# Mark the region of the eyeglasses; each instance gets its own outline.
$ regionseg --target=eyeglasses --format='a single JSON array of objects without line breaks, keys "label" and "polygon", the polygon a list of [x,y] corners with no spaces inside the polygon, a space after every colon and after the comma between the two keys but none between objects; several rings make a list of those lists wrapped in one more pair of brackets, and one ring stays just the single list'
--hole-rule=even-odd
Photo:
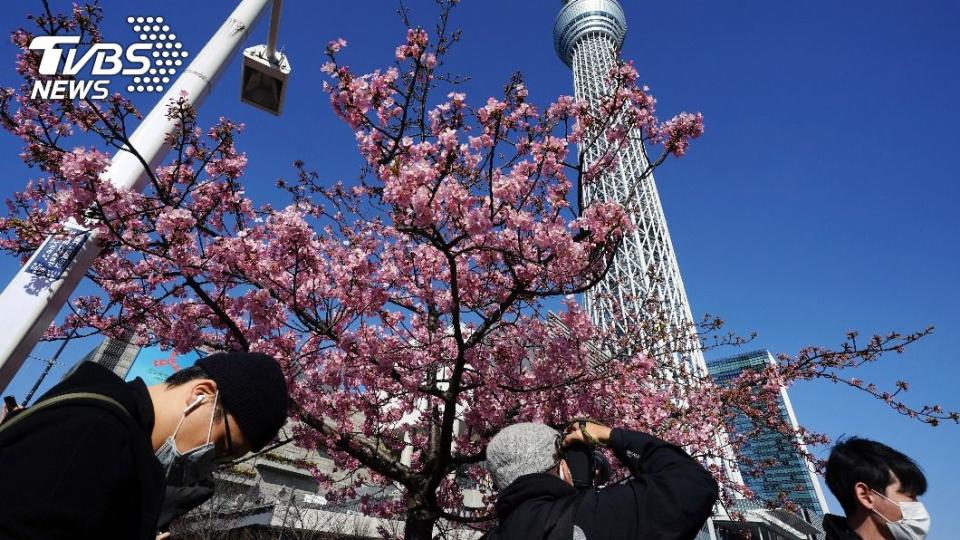
[{"label": "eyeglasses", "polygon": [[233,447],[228,418],[225,410],[224,412],[225,437],[226,439],[226,449],[228,454],[233,454]]},{"label": "eyeglasses", "polygon": [[225,409],[222,409],[222,411],[225,433],[225,453],[223,457],[217,460],[224,463],[232,461],[234,458],[234,451],[227,413]]}]

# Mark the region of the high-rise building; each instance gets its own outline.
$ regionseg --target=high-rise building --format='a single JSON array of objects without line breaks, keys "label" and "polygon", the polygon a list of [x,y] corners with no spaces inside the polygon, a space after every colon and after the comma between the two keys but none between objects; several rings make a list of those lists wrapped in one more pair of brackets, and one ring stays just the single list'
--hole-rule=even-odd
[{"label": "high-rise building", "polygon": [[142,379],[147,386],[158,384],[177,371],[192,366],[198,358],[210,353],[210,351],[196,350],[181,354],[163,348],[157,345],[141,347],[133,343],[134,333],[128,333],[125,337],[119,338],[106,337],[65,374],[64,378],[72,374],[75,369],[84,362],[95,362],[109,369],[124,380]]},{"label": "high-rise building", "polygon": [[[781,492],[786,493],[789,500],[808,510],[823,515],[827,510],[825,498],[813,468],[805,458],[798,452],[798,448],[804,448],[802,440],[792,440],[787,435],[771,430],[762,430],[759,435],[748,438],[741,450],[744,456],[750,459],[741,462],[745,483],[758,497],[770,501],[776,501]],[[713,378],[720,385],[729,384],[746,370],[762,369],[777,362],[768,350],[759,350],[709,362],[708,367]],[[798,424],[791,402],[785,388],[781,388],[777,402],[777,411],[766,411],[771,415],[777,415],[796,429]],[[740,415],[735,418],[733,427],[735,432],[745,434],[753,432],[753,424],[746,416]],[[750,461],[763,469],[761,477],[751,474]]]},{"label": "high-rise building", "polygon": [[[642,321],[648,316],[650,302],[656,302],[658,317],[665,318],[666,335],[654,338],[665,342],[666,351],[656,358],[667,376],[672,376],[678,366],[685,366],[692,375],[705,377],[708,373],[655,182],[650,173],[641,137],[634,136],[618,151],[619,165],[583,187],[584,203],[613,202],[624,204],[635,226],[624,238],[604,279],[584,295],[584,304],[594,323],[602,329],[613,330]],[[626,20],[621,5],[615,0],[564,0],[562,9],[556,19],[553,32],[555,51],[573,71],[576,99],[596,103],[609,92],[609,73],[619,62],[619,53],[626,34]],[[584,163],[593,163],[609,150],[603,140],[585,149],[580,149]],[[711,462],[723,468],[730,479],[739,480],[739,471],[732,462],[733,455],[726,455]],[[727,447],[724,438],[717,447]],[[631,192],[636,194],[630,201],[626,200]]]},{"label": "high-rise building", "polygon": [[[584,304],[595,324],[602,328],[611,329],[643,319],[651,302],[655,302],[669,328],[668,345],[672,353],[658,358],[665,369],[683,362],[692,373],[703,375],[707,373],[693,319],[653,175],[647,174],[648,162],[640,137],[631,137],[631,142],[618,152],[619,166],[583,187],[584,203],[588,205],[596,201],[627,203],[628,194],[635,190],[636,194],[628,207],[636,229],[626,235],[604,280],[584,295]],[[608,92],[607,74],[618,64],[618,55],[626,34],[626,20],[621,5],[615,0],[566,0],[554,24],[554,43],[557,54],[573,71],[576,98],[594,103]],[[600,158],[609,148],[602,142],[584,150],[584,163],[590,163]]]},{"label": "high-rise building", "polygon": [[[616,331],[624,329],[624,325],[645,321],[652,301],[667,330],[664,336],[643,336],[664,341],[656,347],[666,346],[666,351],[656,358],[667,376],[672,376],[681,365],[695,376],[707,376],[707,370],[657,189],[640,137],[632,136],[627,144],[617,151],[618,166],[582,188],[584,204],[599,202],[616,202],[625,205],[635,227],[624,238],[604,279],[584,296],[584,305],[593,322],[602,329]],[[627,29],[625,14],[617,0],[563,0],[563,6],[556,19],[553,32],[555,50],[563,62],[573,70],[575,98],[595,104],[609,92],[608,75],[619,62],[619,54]],[[609,148],[601,141],[585,149],[579,149],[584,163],[596,162]],[[738,481],[740,477],[732,455],[725,455],[710,462],[723,468],[730,479]],[[708,522],[697,538],[716,538],[715,528]],[[718,446],[726,449],[725,437],[721,436]]]},{"label": "high-rise building", "polygon": [[128,339],[120,339],[105,337],[102,341],[82,358],[64,377],[69,376],[80,363],[89,361],[97,363],[109,369],[122,378],[126,378],[129,371],[140,350],[139,346],[133,344]]}]

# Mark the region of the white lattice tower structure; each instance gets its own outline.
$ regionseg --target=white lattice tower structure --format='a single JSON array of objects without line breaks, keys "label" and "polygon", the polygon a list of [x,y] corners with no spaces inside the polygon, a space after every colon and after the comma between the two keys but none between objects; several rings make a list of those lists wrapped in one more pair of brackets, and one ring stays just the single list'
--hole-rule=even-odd
[{"label": "white lattice tower structure", "polygon": [[[675,349],[682,348],[691,351],[682,359],[694,373],[703,374],[707,371],[693,327],[693,319],[653,175],[640,178],[649,165],[638,136],[631,136],[632,141],[618,153],[619,164],[616,170],[605,174],[584,187],[584,203],[588,205],[596,201],[611,201],[625,203],[632,186],[636,193],[628,204],[636,230],[626,235],[606,278],[596,287],[584,295],[585,306],[596,325],[609,329],[643,317],[645,300],[656,301],[661,312],[667,316]],[[616,0],[567,0],[556,21],[553,34],[556,49],[561,58],[573,71],[576,98],[594,102],[607,92],[606,81],[610,69],[614,67],[626,32],[626,23],[622,9]],[[585,152],[584,163],[588,164],[602,156],[608,149],[602,144],[595,144]],[[681,362],[677,355],[667,355],[660,363]],[[608,302],[605,298],[616,298],[618,306]]]},{"label": "white lattice tower structure", "polygon": [[[680,363],[684,363],[691,373],[705,377],[708,373],[655,182],[652,173],[640,179],[649,165],[638,133],[630,137],[631,142],[618,153],[619,164],[616,170],[602,175],[584,187],[584,205],[600,200],[626,203],[632,187],[636,192],[627,205],[636,229],[625,237],[604,280],[584,295],[584,304],[594,323],[604,329],[612,329],[641,320],[646,312],[645,301],[656,301],[670,328],[670,350],[683,352],[662,355],[658,362],[669,378]],[[557,54],[573,71],[576,98],[594,102],[606,93],[608,72],[617,64],[619,52],[626,33],[626,21],[621,5],[615,0],[564,0],[562,9],[556,19],[553,36]],[[602,143],[586,150],[583,162],[588,164],[606,153]],[[723,464],[727,474],[738,480],[741,475],[727,463]],[[609,302],[607,298],[615,298],[617,303]]]}]

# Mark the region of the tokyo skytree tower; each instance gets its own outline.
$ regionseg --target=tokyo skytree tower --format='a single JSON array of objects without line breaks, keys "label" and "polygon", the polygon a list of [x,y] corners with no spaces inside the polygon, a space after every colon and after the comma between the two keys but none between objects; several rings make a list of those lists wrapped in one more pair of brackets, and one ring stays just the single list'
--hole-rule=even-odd
[{"label": "tokyo skytree tower", "polygon": [[[657,355],[657,361],[667,378],[673,378],[676,368],[683,363],[692,374],[704,377],[708,374],[658,193],[652,174],[648,174],[641,182],[629,211],[636,227],[624,239],[605,278],[585,295],[585,306],[594,323],[605,330],[632,323],[644,317],[644,301],[655,299],[670,326],[670,354]],[[626,19],[618,0],[564,0],[564,5],[556,20],[553,33],[555,48],[559,56],[573,71],[576,98],[589,101],[597,100],[604,94],[607,75],[616,62],[626,31]],[[607,201],[623,203],[648,165],[639,136],[632,140],[619,153],[619,167],[602,175],[584,188],[584,203]],[[706,459],[708,463],[718,465],[733,482],[743,483],[726,431],[716,433],[721,456]],[[601,143],[588,150],[583,163],[591,163],[607,151]],[[613,304],[609,301],[610,296],[619,300]]]},{"label": "tokyo skytree tower", "polygon": [[[685,352],[659,357],[660,365],[667,368],[671,362],[684,361],[694,374],[706,374],[707,370],[693,325],[693,320],[653,175],[649,174],[641,182],[634,197],[630,213],[636,228],[625,236],[605,279],[584,295],[585,307],[596,325],[606,329],[638,320],[643,316],[645,300],[656,300],[671,329],[672,349]],[[615,0],[566,0],[556,20],[553,33],[556,52],[573,71],[576,98],[594,102],[605,93],[607,73],[614,67],[626,32],[626,21],[621,5]],[[648,165],[639,136],[619,151],[619,168],[603,175],[584,188],[584,203],[603,201],[626,203],[625,199]],[[586,153],[584,163],[589,163],[600,157],[606,150],[602,143],[593,145]],[[618,307],[607,298],[617,298]]]}]

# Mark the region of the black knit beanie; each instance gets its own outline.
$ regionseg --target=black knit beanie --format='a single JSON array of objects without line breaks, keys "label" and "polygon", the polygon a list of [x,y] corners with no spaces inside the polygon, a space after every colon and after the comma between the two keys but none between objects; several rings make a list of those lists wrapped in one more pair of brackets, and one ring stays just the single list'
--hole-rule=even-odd
[{"label": "black knit beanie", "polygon": [[216,384],[223,407],[233,416],[253,451],[259,451],[275,437],[284,424],[288,413],[289,395],[284,375],[280,366],[274,358],[264,353],[231,352],[213,354],[197,360],[196,365],[203,369]]}]

